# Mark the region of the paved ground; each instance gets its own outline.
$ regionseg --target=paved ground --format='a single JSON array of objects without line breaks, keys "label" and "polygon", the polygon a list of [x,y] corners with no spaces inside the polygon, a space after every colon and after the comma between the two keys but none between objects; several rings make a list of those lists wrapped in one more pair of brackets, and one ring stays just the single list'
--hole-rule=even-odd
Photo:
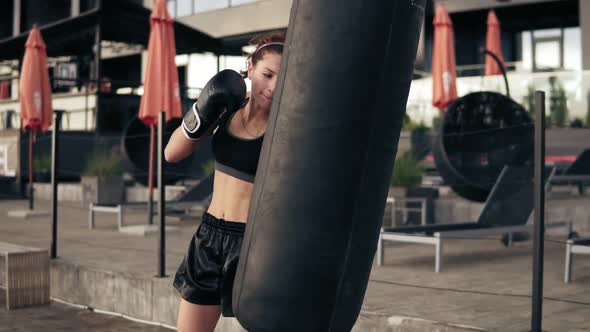
[{"label": "paved ground", "polygon": [[[416,245],[396,244],[386,246],[386,263],[384,267],[374,266],[362,311],[391,315],[400,315],[474,326],[497,331],[527,331],[530,325],[532,246],[530,241],[517,243],[513,248],[504,248],[497,239],[473,240],[475,239],[453,240],[446,245],[443,271],[439,274],[433,273],[433,247]],[[124,235],[117,232],[115,215],[98,215],[96,230],[87,229],[87,210],[77,205],[61,203],[60,210],[58,256],[71,262],[102,270],[127,273],[148,278],[155,274],[157,240],[156,236],[142,237]],[[564,254],[563,238],[551,236],[551,242],[546,242],[545,279],[544,331],[590,331],[590,256],[577,257],[574,266],[574,282],[567,285],[563,283]],[[50,247],[50,218],[41,218],[23,221],[6,217],[6,211],[26,207],[26,201],[0,201],[0,241],[4,241],[42,247]],[[167,273],[172,276],[183,255],[186,246],[198,223],[197,219],[169,222],[182,230],[167,235]],[[45,313],[46,308],[30,308],[30,317],[37,317],[38,326],[42,326],[45,318],[48,325],[55,320],[59,330],[74,329],[85,322],[86,313],[62,314],[64,322],[53,318],[55,314]],[[14,323],[4,330],[4,321],[21,321],[23,325],[36,323],[31,318],[28,324],[25,311],[16,313],[0,312],[0,331],[20,331]],[[126,219],[131,224],[144,223],[145,217],[141,212],[131,212]],[[550,204],[571,205],[590,203],[590,197],[572,200],[562,200]],[[38,201],[38,207],[48,209],[48,202]],[[51,310],[70,310],[54,304]]]},{"label": "paved ground", "polygon": [[89,310],[79,309],[59,303],[53,302],[50,305],[7,311],[4,305],[5,301],[5,292],[0,290],[0,332],[41,332],[74,331],[101,332],[129,332],[134,331],[157,332],[169,332],[172,330],[166,328],[137,323],[130,320],[115,316],[96,313]]}]

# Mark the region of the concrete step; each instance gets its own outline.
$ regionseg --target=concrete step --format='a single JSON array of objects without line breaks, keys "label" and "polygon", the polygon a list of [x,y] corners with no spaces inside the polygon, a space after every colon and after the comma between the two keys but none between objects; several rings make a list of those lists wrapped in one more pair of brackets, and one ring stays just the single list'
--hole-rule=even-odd
[{"label": "concrete step", "polygon": [[[96,270],[88,267],[80,266],[59,258],[51,262],[51,297],[56,300],[72,304],[80,305],[102,311],[120,314],[124,317],[157,323],[171,327],[176,326],[178,307],[180,297],[172,286],[173,276],[161,278],[155,276],[142,278],[126,273]],[[468,326],[451,324],[408,317],[385,315],[385,314],[362,310],[352,332],[433,332],[437,331],[454,332],[478,332],[487,330]],[[217,325],[216,332],[245,332],[237,320],[238,319],[222,317]]]}]

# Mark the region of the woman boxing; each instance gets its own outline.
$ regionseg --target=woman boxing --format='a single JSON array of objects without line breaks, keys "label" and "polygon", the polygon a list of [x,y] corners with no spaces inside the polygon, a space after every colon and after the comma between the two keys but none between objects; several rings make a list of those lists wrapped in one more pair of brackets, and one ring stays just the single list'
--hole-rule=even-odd
[{"label": "woman boxing", "polygon": [[[212,148],[215,159],[214,188],[211,203],[203,215],[201,223],[189,244],[187,252],[176,273],[173,285],[181,294],[177,326],[178,332],[187,331],[196,332],[213,331],[221,314],[225,316],[233,316],[231,304],[233,282],[241,247],[258,160],[279,70],[285,37],[281,32],[262,36],[251,41],[257,48],[248,58],[247,71],[240,74],[231,70],[225,70],[218,73],[207,83],[193,107],[185,116],[181,126],[175,130],[165,149],[165,157],[168,162],[176,162],[185,158],[195,151],[204,137],[212,135]],[[251,95],[246,99],[246,87],[242,75],[251,79]]]}]

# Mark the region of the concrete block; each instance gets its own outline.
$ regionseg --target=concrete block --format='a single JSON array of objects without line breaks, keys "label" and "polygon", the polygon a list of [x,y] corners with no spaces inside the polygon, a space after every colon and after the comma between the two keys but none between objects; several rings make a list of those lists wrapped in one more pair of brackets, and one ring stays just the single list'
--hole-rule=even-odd
[{"label": "concrete block", "polygon": [[[140,225],[122,226],[119,230],[119,232],[129,235],[146,236],[156,234],[159,232],[159,226],[155,224],[151,225]],[[180,228],[172,226],[166,226],[166,232],[178,232]]]},{"label": "concrete block", "polygon": [[[132,202],[147,202],[148,198],[148,187],[138,186],[136,187],[130,187],[126,188],[126,201],[131,203]],[[186,192],[186,188],[183,186],[166,186],[165,189],[166,201],[172,201],[177,199]],[[154,186],[154,201],[157,201],[159,197],[159,193],[158,189]]]},{"label": "concrete block", "polygon": [[102,310],[119,313],[132,317],[145,320],[150,320],[152,311],[152,282],[148,279],[141,279],[126,275],[100,271],[95,271],[81,268],[79,271],[79,286],[87,289],[88,295],[88,306]]},{"label": "concrete block", "polygon": [[247,332],[247,330],[246,330],[241,326],[236,318],[228,317],[221,317],[215,329],[215,332]]},{"label": "concrete block", "polygon": [[[82,193],[82,186],[78,183],[61,183],[58,187],[58,201],[67,201],[74,202],[81,201]],[[34,192],[35,198],[43,199],[48,200],[52,199],[52,188],[50,183],[34,183]]]},{"label": "concrete block", "polygon": [[153,295],[152,300],[152,314],[151,312],[152,321],[159,322],[171,326],[176,326],[180,297],[177,291],[172,286],[174,275],[163,278],[154,277],[152,280]]},{"label": "concrete block", "polygon": [[434,208],[435,220],[439,223],[448,223],[452,222],[453,218],[453,208],[452,201],[447,199],[439,199],[434,201]]},{"label": "concrete block", "polygon": [[12,211],[8,211],[7,215],[10,217],[24,219],[29,219],[41,217],[46,217],[50,216],[50,212],[46,210],[10,210]]},{"label": "concrete block", "polygon": [[367,312],[362,312],[351,332],[436,332],[480,332],[488,330],[470,326],[453,324],[410,317],[398,316],[390,316],[383,314]]},{"label": "concrete block", "polygon": [[50,270],[51,296],[70,303],[86,305],[89,301],[89,296],[86,287],[82,287],[79,281],[78,266],[66,262],[59,258],[58,259],[52,260]]}]

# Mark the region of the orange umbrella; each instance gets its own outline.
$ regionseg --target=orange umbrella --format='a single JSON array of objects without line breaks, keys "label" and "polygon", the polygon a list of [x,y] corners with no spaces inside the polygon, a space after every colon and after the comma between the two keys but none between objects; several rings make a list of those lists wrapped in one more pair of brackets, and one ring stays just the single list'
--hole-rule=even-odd
[{"label": "orange umbrella", "polygon": [[166,0],[157,0],[154,5],[150,19],[151,28],[148,49],[148,58],[143,93],[140,104],[139,117],[143,123],[150,127],[150,153],[148,173],[149,201],[149,219],[151,224],[151,215],[153,191],[153,174],[155,129],[159,112],[166,112],[166,120],[182,116],[177,67],[175,63],[176,51],[172,18],[168,15]]},{"label": "orange umbrella", "polygon": [[[491,52],[495,54],[500,60],[503,65],[504,61],[501,46],[501,40],[500,23],[494,11],[490,10],[488,15],[487,24],[486,45],[486,49]],[[485,62],[485,75],[498,75],[503,73],[494,59],[488,56],[487,55]]]},{"label": "orange umbrella", "polygon": [[33,170],[32,166],[33,160],[33,143],[36,133],[39,131],[45,132],[51,126],[52,118],[52,101],[48,70],[46,48],[45,44],[37,27],[33,26],[25,45],[25,54],[23,59],[19,84],[19,95],[21,110],[22,126],[25,131],[29,130],[29,183],[30,209],[33,209],[32,178]]},{"label": "orange umbrella", "polygon": [[433,105],[442,111],[444,108],[457,98],[456,79],[456,71],[453,28],[451,20],[445,8],[442,4],[437,4],[435,15],[433,22],[434,28],[434,39],[432,68],[433,90]]},{"label": "orange umbrella", "polygon": [[10,81],[0,81],[0,99],[6,99],[10,98]]},{"label": "orange umbrella", "polygon": [[36,132],[40,130],[44,132],[51,126],[52,118],[52,103],[46,52],[46,46],[37,27],[34,26],[30,33],[25,45],[25,54],[23,60],[19,84],[19,94],[23,127],[26,130]]},{"label": "orange umbrella", "polygon": [[175,62],[176,51],[173,24],[173,19],[168,15],[166,0],[157,0],[153,8],[150,20],[151,29],[148,50],[148,56],[144,86],[144,91],[140,105],[139,117],[145,124],[149,126],[157,124],[158,114],[163,111],[166,112],[166,121],[182,116],[181,103],[179,91],[179,84],[177,68]]}]

